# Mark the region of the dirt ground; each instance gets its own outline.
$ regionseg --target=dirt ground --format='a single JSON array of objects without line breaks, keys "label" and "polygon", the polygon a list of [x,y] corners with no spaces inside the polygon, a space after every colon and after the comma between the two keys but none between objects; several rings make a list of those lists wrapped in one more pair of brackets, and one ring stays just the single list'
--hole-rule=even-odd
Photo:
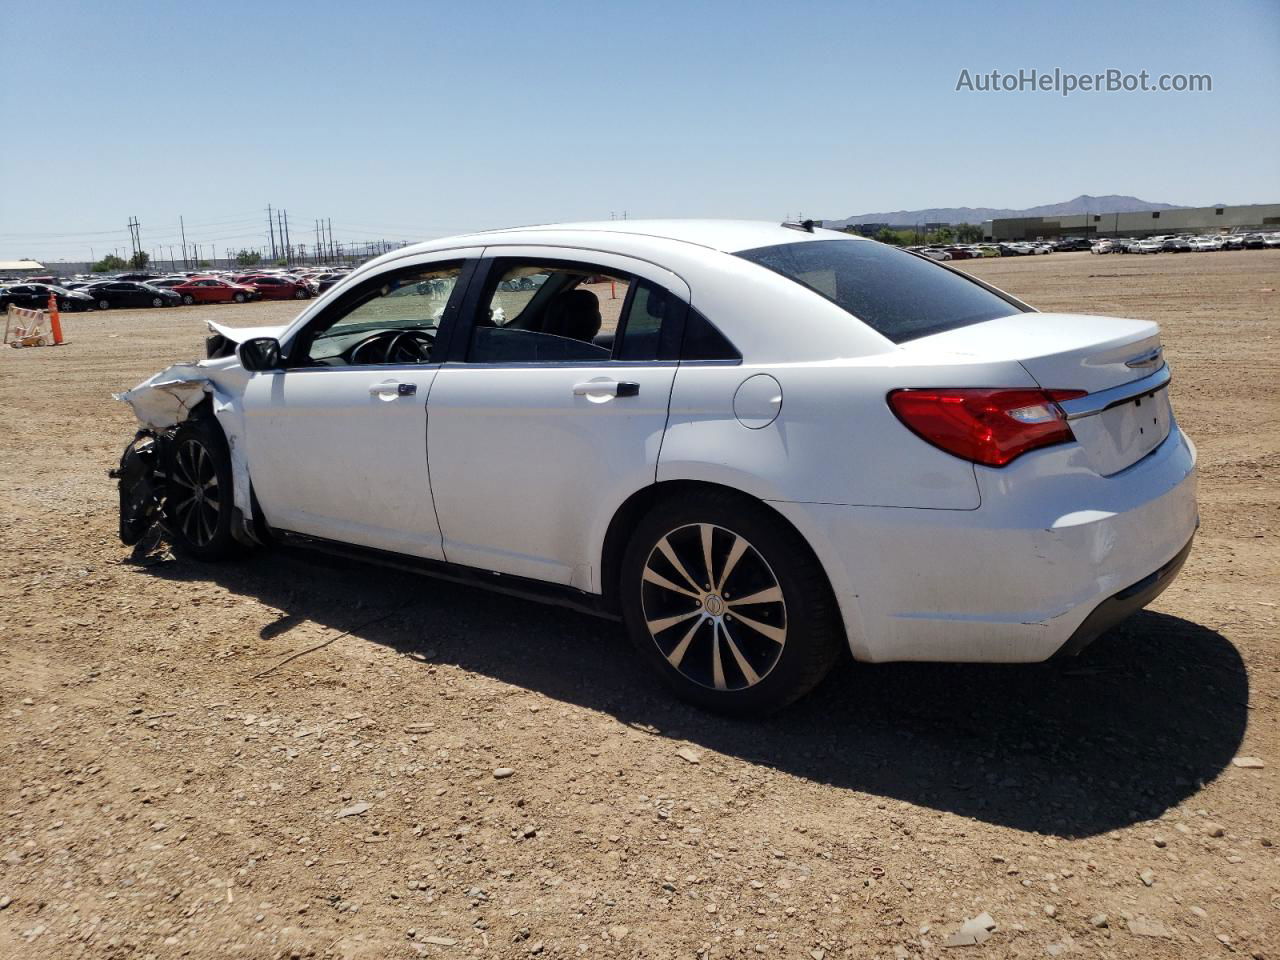
[{"label": "dirt ground", "polygon": [[[543,957],[1196,957],[1280,957],[1280,662],[1276,652],[1280,559],[1280,251],[1147,256],[1068,254],[963,265],[1042,308],[1146,317],[1163,323],[1176,413],[1200,449],[1202,530],[1182,576],[1154,605],[1074,660],[1035,666],[847,665],[801,704],[764,723],[729,722],[673,703],[642,668],[616,624],[505,597],[299,553],[262,553],[238,563],[131,565],[116,537],[115,489],[105,475],[134,429],[131,412],[109,395],[202,348],[205,318],[248,324],[283,322],[298,310],[292,302],[70,315],[65,348],[0,351],[0,637],[0,955],[6,958]],[[987,912],[994,927],[984,945],[943,948],[962,922]],[[284,658],[328,639],[330,645],[276,667]]]}]

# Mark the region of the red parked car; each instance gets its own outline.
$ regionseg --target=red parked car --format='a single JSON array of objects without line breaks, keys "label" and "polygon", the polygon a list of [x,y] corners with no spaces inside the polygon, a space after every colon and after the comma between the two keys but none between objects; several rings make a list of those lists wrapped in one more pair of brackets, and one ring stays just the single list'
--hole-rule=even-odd
[{"label": "red parked car", "polygon": [[203,303],[218,303],[233,302],[240,303],[259,298],[258,289],[249,285],[233,283],[218,278],[206,277],[193,277],[182,283],[174,285],[170,288],[180,295],[184,304]]},{"label": "red parked car", "polygon": [[281,276],[257,275],[244,280],[245,284],[256,288],[263,299],[281,300],[286,299],[307,299],[314,295],[314,291],[310,285],[294,278]]}]

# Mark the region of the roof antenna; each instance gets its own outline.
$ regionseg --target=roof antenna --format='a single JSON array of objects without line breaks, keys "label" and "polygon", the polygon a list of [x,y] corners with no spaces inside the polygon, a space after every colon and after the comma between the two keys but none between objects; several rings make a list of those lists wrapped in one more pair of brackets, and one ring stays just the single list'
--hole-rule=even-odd
[{"label": "roof antenna", "polygon": [[813,233],[815,229],[822,227],[822,220],[807,219],[799,222],[787,221],[780,223],[783,227],[809,233]]}]

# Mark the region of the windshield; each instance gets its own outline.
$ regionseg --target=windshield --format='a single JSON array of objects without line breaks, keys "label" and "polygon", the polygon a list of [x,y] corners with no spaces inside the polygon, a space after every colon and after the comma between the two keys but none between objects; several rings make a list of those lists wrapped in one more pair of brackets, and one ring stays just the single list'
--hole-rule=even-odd
[{"label": "windshield", "polygon": [[850,239],[791,243],[743,251],[736,255],[778,273],[827,298],[893,342],[900,343],[950,329],[1024,312],[1023,307],[990,291],[964,275],[882,243]]}]

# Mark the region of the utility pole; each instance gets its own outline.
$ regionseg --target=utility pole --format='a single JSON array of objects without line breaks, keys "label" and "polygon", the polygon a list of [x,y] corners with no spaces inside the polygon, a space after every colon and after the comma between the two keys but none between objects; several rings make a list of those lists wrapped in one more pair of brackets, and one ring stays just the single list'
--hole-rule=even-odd
[{"label": "utility pole", "polygon": [[129,219],[127,223],[131,239],[131,253],[136,256],[142,249],[140,241],[139,223],[135,215]]},{"label": "utility pole", "polygon": [[327,218],[328,234],[328,242],[329,254],[331,258],[334,256],[334,249],[331,218]]},{"label": "utility pole", "polygon": [[267,208],[267,219],[269,228],[271,251],[271,256],[273,261],[277,258],[276,253],[275,228],[272,213],[272,208],[270,203]]},{"label": "utility pole", "polygon": [[286,260],[289,261],[292,259],[292,247],[290,242],[287,211],[286,209],[284,212],[284,232],[285,252]]},{"label": "utility pole", "polygon": [[180,214],[180,224],[181,242],[183,255],[184,269],[189,269],[188,254],[187,245],[185,239],[185,230],[183,218]]}]

